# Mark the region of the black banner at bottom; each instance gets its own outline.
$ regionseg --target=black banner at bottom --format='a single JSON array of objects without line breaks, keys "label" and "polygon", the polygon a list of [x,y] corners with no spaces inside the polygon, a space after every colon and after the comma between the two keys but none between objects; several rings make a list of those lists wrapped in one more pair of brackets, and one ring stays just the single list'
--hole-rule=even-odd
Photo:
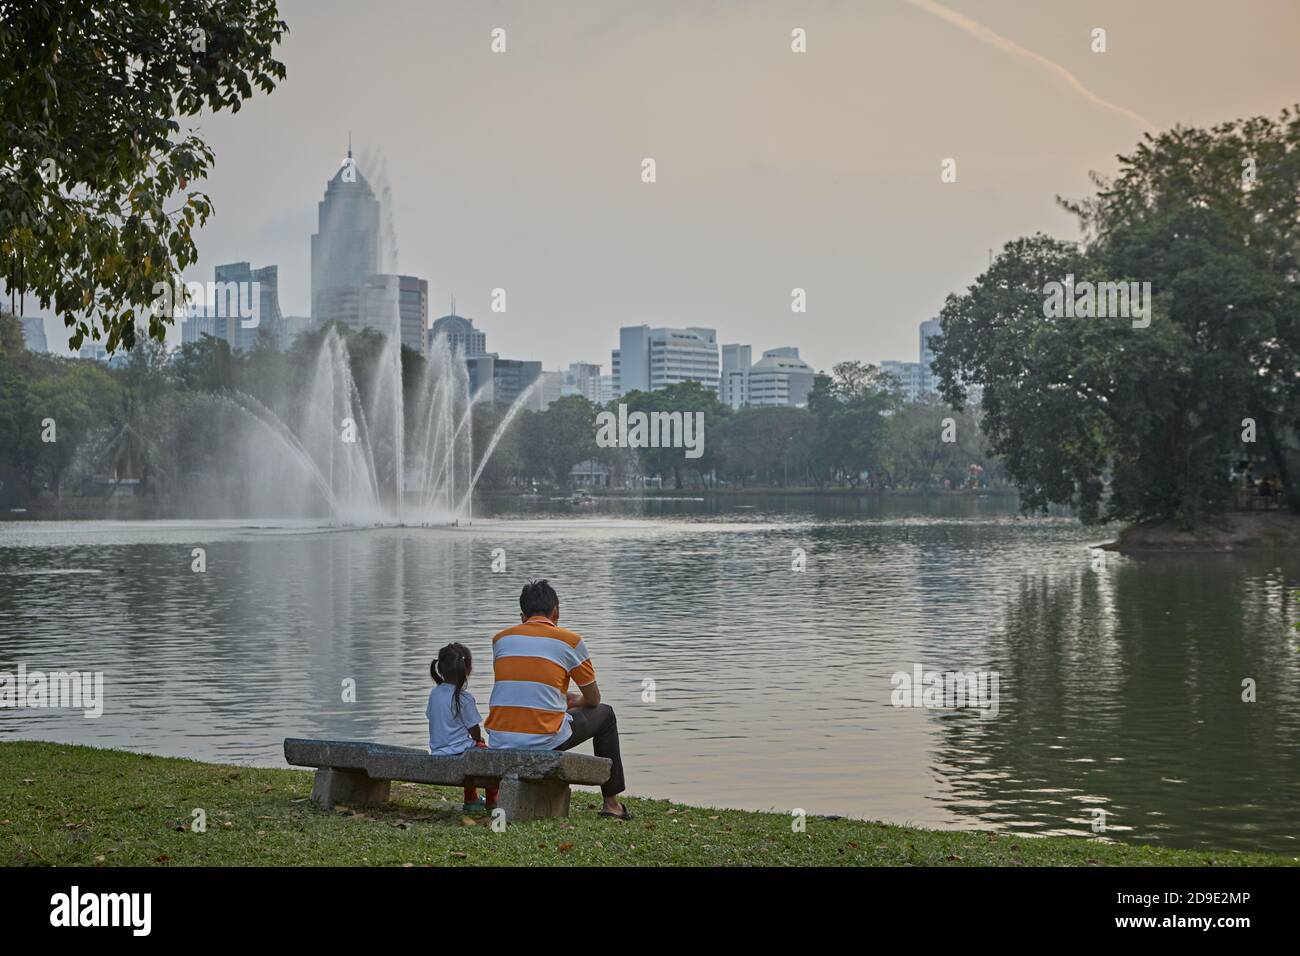
[{"label": "black banner at bottom", "polygon": [[450,928],[464,918],[485,917],[488,928],[503,904],[516,917],[575,915],[588,927],[698,912],[719,928],[794,921],[802,935],[850,927],[856,932],[897,929],[945,934],[944,921],[1024,931],[1041,927],[1060,937],[1130,935],[1184,940],[1194,935],[1224,943],[1256,929],[1274,933],[1293,925],[1300,869],[973,869],[613,869],[594,873],[577,868],[472,870],[463,868],[355,869],[114,869],[0,869],[0,907],[10,932],[95,935],[122,940],[247,940],[251,931],[261,940],[324,931],[332,943],[402,932],[401,920],[409,918],[413,932]]}]

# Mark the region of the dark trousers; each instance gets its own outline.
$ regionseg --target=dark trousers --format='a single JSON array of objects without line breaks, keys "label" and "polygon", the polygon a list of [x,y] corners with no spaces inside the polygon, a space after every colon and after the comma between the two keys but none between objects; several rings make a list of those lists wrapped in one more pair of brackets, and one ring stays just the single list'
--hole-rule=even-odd
[{"label": "dark trousers", "polygon": [[588,740],[593,740],[594,755],[612,760],[611,775],[601,787],[602,794],[607,797],[621,793],[625,789],[623,769],[620,753],[617,725],[614,710],[607,704],[602,703],[595,707],[582,707],[569,712],[571,719],[571,736],[556,749],[562,751],[568,750]]}]

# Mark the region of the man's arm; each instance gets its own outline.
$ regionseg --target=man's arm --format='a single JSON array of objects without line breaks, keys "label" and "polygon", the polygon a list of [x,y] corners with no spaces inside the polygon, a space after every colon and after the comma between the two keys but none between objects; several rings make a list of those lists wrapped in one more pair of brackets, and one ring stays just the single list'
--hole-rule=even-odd
[{"label": "man's arm", "polygon": [[584,707],[594,707],[600,704],[601,699],[597,683],[593,680],[588,684],[578,688],[580,693],[570,693],[566,695],[569,710]]}]

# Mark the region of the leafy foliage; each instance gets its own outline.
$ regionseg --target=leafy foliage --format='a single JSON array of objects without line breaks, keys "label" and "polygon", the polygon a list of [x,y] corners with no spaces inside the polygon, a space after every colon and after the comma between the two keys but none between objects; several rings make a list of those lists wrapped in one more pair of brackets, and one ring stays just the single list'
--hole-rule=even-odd
[{"label": "leafy foliage", "polygon": [[194,130],[183,131],[177,118],[240,108],[256,88],[269,93],[286,70],[271,53],[287,29],[270,0],[30,0],[0,6],[0,255],[8,289],[35,295],[42,309],[53,308],[73,331],[69,344],[78,349],[85,338],[104,339],[109,352],[134,346],[137,325],[147,319],[148,335],[161,341],[173,316],[168,309],[151,309],[163,290],[176,288],[183,269],[197,260],[191,231],[213,212],[209,198],[189,185],[205,176],[215,157]]},{"label": "leafy foliage", "polygon": [[[1146,140],[1122,162],[1114,183],[1097,179],[1098,195],[1080,202],[1062,202],[1079,217],[1087,238],[1082,247],[1040,235],[1008,242],[992,266],[963,294],[949,296],[941,314],[943,335],[935,344],[944,398],[960,406],[970,384],[982,385],[986,428],[1029,510],[1055,502],[1076,504],[1084,520],[1172,521],[1193,527],[1230,507],[1229,463],[1246,453],[1259,454],[1280,480],[1292,510],[1300,511],[1295,441],[1300,418],[1300,118],[1285,110],[1277,122],[1259,117],[1206,130],[1177,129]],[[1149,328],[1133,327],[1129,318],[1048,318],[1044,309],[1044,286],[1070,276],[1083,280],[1151,282],[1155,311]],[[1258,446],[1241,441],[1247,417],[1257,423]]]}]

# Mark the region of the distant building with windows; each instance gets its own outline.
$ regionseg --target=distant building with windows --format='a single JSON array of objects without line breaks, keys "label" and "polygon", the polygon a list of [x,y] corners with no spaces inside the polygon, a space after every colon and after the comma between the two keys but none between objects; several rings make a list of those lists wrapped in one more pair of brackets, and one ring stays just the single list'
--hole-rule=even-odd
[{"label": "distant building with windows", "polygon": [[815,370],[799,357],[798,349],[794,347],[783,347],[765,351],[760,360],[751,367],[748,380],[749,406],[805,406],[815,378]]},{"label": "distant building with windows", "polygon": [[919,362],[907,362],[888,360],[881,362],[881,372],[891,376],[896,380],[899,393],[905,402],[912,403],[917,402],[923,393],[922,380],[922,368]]},{"label": "distant building with windows", "polygon": [[599,403],[601,399],[601,368],[598,364],[577,362],[570,364],[564,378],[563,395],[580,395],[593,403]]},{"label": "distant building with windows", "polygon": [[322,325],[338,321],[358,331],[369,327],[387,335],[397,331],[401,344],[421,354],[425,354],[428,298],[428,281],[413,276],[385,274],[370,275],[361,285],[322,289],[316,297],[316,321]]},{"label": "distant building with windows", "polygon": [[110,357],[103,341],[94,341],[88,337],[84,339],[77,356],[82,359],[91,359],[99,361],[108,362]]},{"label": "distant building with windows", "polygon": [[[494,354],[465,357],[468,372],[471,395],[477,395],[482,391],[482,400],[496,405],[509,406],[542,375],[541,362],[503,359]],[[534,396],[534,401],[541,401]]]},{"label": "distant building with windows", "polygon": [[[881,371],[893,377],[897,382],[899,391],[905,402],[912,403],[924,400],[929,396],[937,395],[939,388],[939,379],[933,368],[936,355],[931,346],[931,340],[942,333],[941,322],[937,320],[925,320],[918,325],[918,361],[914,362],[887,360],[880,363]],[[971,402],[978,403],[978,389],[972,389]]]},{"label": "distant building with windows", "polygon": [[722,345],[719,397],[722,403],[734,409],[744,408],[749,402],[750,386],[750,375],[752,363],[752,347],[748,345],[734,344]]},{"label": "distant building with windows", "polygon": [[719,350],[714,329],[697,327],[681,328],[652,328],[647,325],[621,327],[619,348],[612,352],[616,397],[622,397],[634,391],[650,392],[688,381],[697,381],[716,393],[719,387]]},{"label": "distant building with windows", "polygon": [[614,377],[611,373],[610,375],[601,375],[599,386],[599,396],[598,403],[604,405],[610,403],[615,399],[615,381]]},{"label": "distant building with windows", "polygon": [[471,320],[457,315],[452,313],[435,320],[428,334],[430,344],[440,335],[445,336],[452,351],[460,350],[465,357],[483,356],[487,354],[485,333],[475,328]]},{"label": "distant building with windows", "polygon": [[185,303],[181,327],[181,344],[197,343],[205,335],[226,341],[232,349],[251,350],[264,335],[275,346],[280,346],[282,318],[278,300],[278,266],[272,265],[254,270],[247,261],[216,265],[214,272],[214,282],[205,286],[203,297],[195,296]]},{"label": "distant building with windows", "polygon": [[43,318],[38,316],[19,316],[18,320],[21,326],[25,346],[29,351],[43,353],[49,351],[47,337]]}]

